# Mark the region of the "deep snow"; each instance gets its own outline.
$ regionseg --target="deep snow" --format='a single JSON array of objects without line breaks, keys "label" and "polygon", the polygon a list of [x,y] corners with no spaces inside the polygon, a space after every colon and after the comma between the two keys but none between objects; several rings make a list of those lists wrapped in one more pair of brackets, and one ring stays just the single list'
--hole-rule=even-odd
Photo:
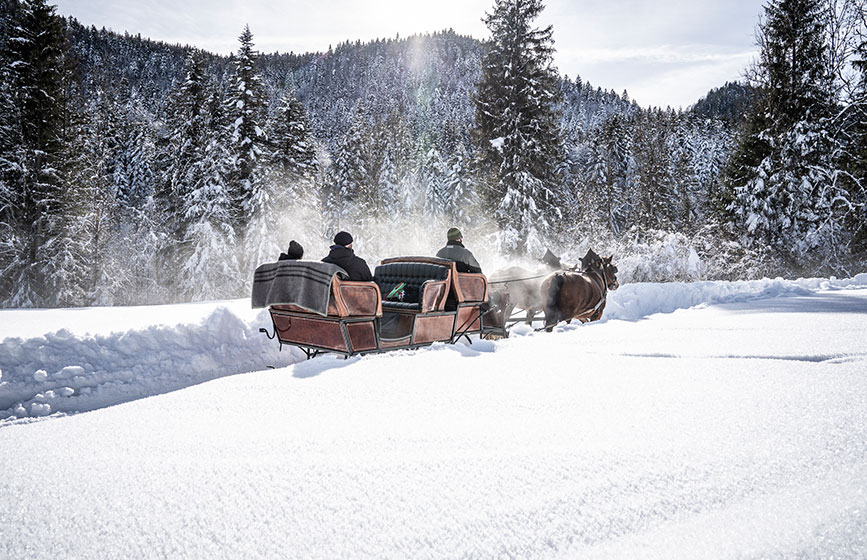
[{"label": "deep snow", "polygon": [[[414,557],[864,557],[867,553],[867,307],[867,274],[854,279],[626,285],[613,294],[602,323],[561,327],[552,335],[517,326],[511,339],[348,359],[324,357],[285,368],[201,381],[294,358],[256,332],[264,317],[236,302],[213,304],[213,312],[175,310],[160,317],[165,324],[114,334],[102,320],[98,335],[63,334],[0,342],[1,397],[34,417],[46,403],[54,410],[93,410],[87,414],[7,421],[0,429],[0,492],[7,499],[0,511],[0,557]],[[58,314],[46,311],[46,331],[63,325]],[[147,399],[140,397],[196,383],[201,384]],[[91,388],[88,396],[77,393],[76,382]]]}]

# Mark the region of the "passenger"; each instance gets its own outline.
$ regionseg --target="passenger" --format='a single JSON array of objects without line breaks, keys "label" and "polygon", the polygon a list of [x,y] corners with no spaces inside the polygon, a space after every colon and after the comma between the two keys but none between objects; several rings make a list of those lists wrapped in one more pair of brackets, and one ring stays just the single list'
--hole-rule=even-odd
[{"label": "passenger", "polygon": [[462,235],[459,229],[455,228],[450,228],[447,233],[447,242],[446,246],[439,250],[436,255],[437,257],[455,261],[458,272],[482,273],[481,267],[471,252],[462,245]]},{"label": "passenger", "polygon": [[322,259],[322,262],[334,264],[343,268],[349,275],[349,280],[364,281],[371,281],[373,278],[368,266],[364,260],[356,256],[352,248],[353,240],[352,236],[348,232],[342,231],[335,235],[334,240],[334,245],[331,246],[329,255]]},{"label": "passenger", "polygon": [[302,259],[304,252],[303,247],[298,243],[294,240],[291,240],[288,249],[285,253],[281,253],[278,259],[279,261],[286,260],[298,260]]}]

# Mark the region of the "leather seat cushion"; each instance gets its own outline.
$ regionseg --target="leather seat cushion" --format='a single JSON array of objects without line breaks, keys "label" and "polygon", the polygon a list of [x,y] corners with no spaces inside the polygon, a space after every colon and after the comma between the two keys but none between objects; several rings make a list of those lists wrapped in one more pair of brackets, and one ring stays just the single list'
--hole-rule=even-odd
[{"label": "leather seat cushion", "polygon": [[[383,306],[397,304],[416,304],[415,310],[418,308],[421,286],[426,280],[445,280],[448,276],[449,268],[431,263],[399,262],[380,265],[375,268],[374,281],[379,285],[383,300]],[[403,301],[396,301],[384,299],[401,282],[407,283],[404,289],[405,296]],[[411,308],[399,306],[401,308]]]}]

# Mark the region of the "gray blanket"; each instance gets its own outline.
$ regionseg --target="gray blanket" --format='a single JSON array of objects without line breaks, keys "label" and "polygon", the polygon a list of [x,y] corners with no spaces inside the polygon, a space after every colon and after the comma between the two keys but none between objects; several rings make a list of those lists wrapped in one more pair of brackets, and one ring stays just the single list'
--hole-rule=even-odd
[{"label": "gray blanket", "polygon": [[331,282],[335,274],[340,274],[342,278],[348,278],[348,274],[337,265],[315,261],[282,260],[277,262],[264,264],[258,267],[255,272],[251,299],[253,308],[264,307],[277,304],[292,304],[319,315],[326,316],[329,302]]}]

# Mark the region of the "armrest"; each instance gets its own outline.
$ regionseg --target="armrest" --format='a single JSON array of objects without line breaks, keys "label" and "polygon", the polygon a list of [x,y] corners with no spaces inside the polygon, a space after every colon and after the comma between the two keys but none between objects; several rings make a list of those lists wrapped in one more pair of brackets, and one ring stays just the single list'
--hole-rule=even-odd
[{"label": "armrest", "polygon": [[457,273],[456,277],[459,288],[456,292],[460,295],[459,302],[478,302],[487,301],[488,297],[488,283],[484,274],[474,273]]},{"label": "armrest", "polygon": [[443,280],[428,280],[423,283],[420,290],[419,299],[422,313],[433,311],[440,311],[444,310],[449,286],[449,279]]},{"label": "armrest", "polygon": [[345,281],[335,278],[332,283],[333,295],[339,316],[382,316],[382,304],[381,295],[378,285],[373,282]]}]

